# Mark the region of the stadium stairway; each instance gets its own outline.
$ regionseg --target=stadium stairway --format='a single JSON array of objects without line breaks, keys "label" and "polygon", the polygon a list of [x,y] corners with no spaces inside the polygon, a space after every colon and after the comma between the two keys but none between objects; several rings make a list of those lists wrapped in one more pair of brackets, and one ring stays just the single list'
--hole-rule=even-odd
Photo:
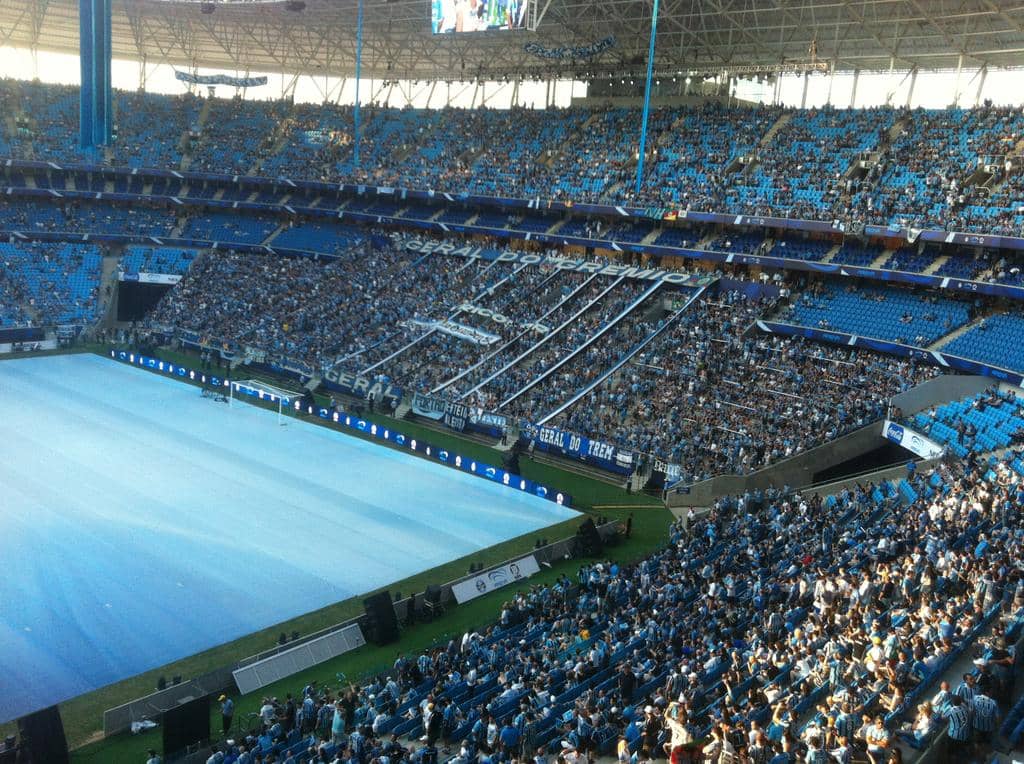
[{"label": "stadium stairway", "polygon": [[268,236],[260,243],[264,246],[269,246],[277,236],[279,236],[288,227],[287,223],[282,223]]},{"label": "stadium stairway", "polygon": [[[188,150],[182,150],[182,157],[179,168],[183,172],[189,169],[192,159],[193,150],[198,146],[198,142],[193,144],[190,136],[188,132],[182,137],[182,146]],[[213,99],[208,98],[203,100],[203,104],[197,119],[196,127],[200,136],[199,141],[201,141],[202,131],[207,122],[213,103]]]},{"label": "stadium stairway", "polygon": [[[635,357],[661,334],[678,321],[694,303],[701,300],[709,287],[705,285],[691,295],[684,305],[679,308],[662,322],[658,330],[652,332],[643,340],[631,348],[623,355],[613,362],[610,367],[579,389],[575,391],[571,397],[554,411],[547,413],[537,420],[539,424],[544,424],[549,420],[583,400],[592,392],[618,373]],[[633,475],[638,479],[642,478],[641,488],[646,484],[650,476],[650,471],[645,475]],[[657,287],[653,287],[638,299],[643,300],[655,291]],[[654,314],[660,311],[649,311],[649,317],[654,319]]]},{"label": "stadium stairway", "polygon": [[874,260],[867,266],[872,269],[879,269],[887,262],[894,252],[894,250],[887,248]]},{"label": "stadium stairway", "polygon": [[543,148],[541,154],[538,158],[538,162],[544,166],[550,168],[554,165],[557,159],[570,152],[570,148],[574,142],[578,140],[590,127],[599,122],[602,116],[597,110],[575,131],[571,134],[560,144],[554,148]]},{"label": "stadium stairway", "polygon": [[842,248],[842,244],[836,244],[828,251],[821,261],[823,263],[831,263],[833,259],[838,253]]},{"label": "stadium stairway", "polygon": [[[16,113],[14,109],[5,111],[3,118],[3,133],[9,139],[14,137],[17,133],[16,124]],[[16,80],[12,80],[10,85],[14,88],[19,88],[18,84]],[[15,98],[14,103],[16,104],[21,102],[20,98]]]},{"label": "stadium stairway", "polygon": [[660,227],[656,227],[641,240],[641,245],[651,245],[655,242],[662,232],[664,230]]},{"label": "stadium stairway", "polygon": [[259,152],[252,166],[249,170],[249,175],[258,175],[262,174],[263,166],[267,160],[278,155],[288,146],[294,125],[294,120],[290,118],[279,121],[275,126],[274,131],[271,136],[272,140],[270,149],[265,152]]},{"label": "stadium stairway", "polygon": [[759,142],[759,147],[764,147],[770,145],[778,133],[792,120],[794,113],[789,110],[781,115],[765,134]]},{"label": "stadium stairway", "polygon": [[959,337],[975,327],[983,320],[994,314],[990,311],[978,316],[971,321],[955,329],[948,334],[944,335],[925,349],[929,350],[938,350],[955,340]]},{"label": "stadium stairway", "polygon": [[738,170],[742,176],[747,177],[751,176],[754,170],[759,164],[759,153],[760,149],[768,147],[773,141],[777,135],[792,119],[793,113],[787,111],[781,115],[762,137],[754,150],[755,156],[754,160],[742,166],[741,171],[739,168],[733,167],[734,172]]},{"label": "stadium stairway", "polygon": [[97,313],[101,317],[96,326],[112,326],[116,323],[118,291],[117,287],[119,267],[123,251],[123,247],[116,250],[112,249],[105,251],[101,263],[101,274],[99,283]]},{"label": "stadium stairway", "polygon": [[[574,321],[589,310],[622,281],[621,277],[588,302],[570,317],[529,346],[502,367],[479,382],[460,397],[464,398],[486,386],[535,352],[557,336]],[[568,294],[550,304],[548,310],[534,320],[542,323],[557,309],[572,302],[578,295],[583,294],[587,287],[598,277],[593,273]],[[483,362],[483,360],[454,377],[446,381],[432,392],[436,392],[459,379],[468,373],[476,370]],[[528,336],[524,331],[513,340],[499,348],[499,353],[512,345],[517,341]]]},{"label": "stadium stairway", "polygon": [[935,259],[922,273],[926,275],[932,275],[944,266],[949,261],[950,257],[946,255],[941,255]]},{"label": "stadium stairway", "polygon": [[183,214],[178,216],[174,227],[170,233],[168,238],[179,238],[188,222],[188,218],[186,214]]}]

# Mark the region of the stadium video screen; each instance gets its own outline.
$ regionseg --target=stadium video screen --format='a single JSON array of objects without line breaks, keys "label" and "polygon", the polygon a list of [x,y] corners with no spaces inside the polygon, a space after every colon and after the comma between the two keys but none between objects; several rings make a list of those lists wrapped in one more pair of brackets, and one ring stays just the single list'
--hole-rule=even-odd
[{"label": "stadium video screen", "polygon": [[531,0],[432,0],[432,29],[435,34],[464,33],[492,30],[512,30],[527,28],[528,4]]}]

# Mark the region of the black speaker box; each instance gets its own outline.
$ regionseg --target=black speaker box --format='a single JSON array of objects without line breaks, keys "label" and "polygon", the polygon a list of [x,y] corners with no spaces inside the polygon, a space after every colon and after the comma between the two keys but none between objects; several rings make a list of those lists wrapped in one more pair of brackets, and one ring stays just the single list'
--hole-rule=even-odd
[{"label": "black speaker box", "polygon": [[181,704],[163,713],[163,745],[165,758],[173,757],[190,746],[207,743],[210,738],[210,696],[204,696]]},{"label": "black speaker box", "polygon": [[442,590],[440,586],[436,584],[429,584],[424,591],[424,599],[434,605],[440,605],[442,594]]},{"label": "black speaker box", "polygon": [[584,554],[591,556],[599,554],[602,552],[604,545],[603,540],[592,518],[588,518],[580,527],[580,533]]},{"label": "black speaker box", "polygon": [[20,740],[20,752],[17,761],[27,764],[67,764],[69,760],[67,745],[60,713],[56,705],[18,719],[18,725]]},{"label": "black speaker box", "polygon": [[363,600],[366,614],[366,636],[369,641],[379,646],[396,642],[399,636],[399,632],[397,619],[389,591],[386,590]]}]

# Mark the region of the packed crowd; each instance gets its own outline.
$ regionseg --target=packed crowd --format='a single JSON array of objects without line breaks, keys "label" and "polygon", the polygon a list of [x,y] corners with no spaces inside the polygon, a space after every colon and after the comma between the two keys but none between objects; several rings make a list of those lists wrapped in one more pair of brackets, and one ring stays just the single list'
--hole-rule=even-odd
[{"label": "packed crowd", "polygon": [[409,342],[405,351],[396,355],[383,364],[380,371],[416,391],[428,392],[461,375],[468,375],[496,353],[515,346],[533,333],[522,325],[527,319],[523,306],[542,305],[563,288],[565,274],[549,267],[531,267],[519,266],[512,269],[500,268],[487,270],[472,294],[466,293],[464,302],[446,302],[439,306],[444,315],[438,318],[464,334],[462,338],[439,328],[424,333],[421,328]]},{"label": "packed crowd", "polygon": [[[458,258],[414,256],[398,246],[375,246],[368,239],[356,238],[349,249],[326,261],[311,257],[289,257],[215,252],[198,257],[176,288],[168,292],[146,321],[150,327],[185,334],[191,341],[236,352],[248,348],[314,373],[320,373],[337,366],[357,372],[376,364],[430,329],[418,328],[414,321],[444,311],[449,302],[480,287],[476,280],[488,266]],[[450,295],[438,302],[437,295]]]},{"label": "packed crowd", "polygon": [[[1021,234],[1020,155],[1024,118],[1019,108],[932,109],[792,110],[707,105],[656,109],[651,113],[646,176],[639,196],[634,194],[632,180],[638,152],[637,112],[631,109],[591,107],[539,110],[364,108],[361,162],[355,163],[352,108],[329,105],[117,93],[118,140],[110,153],[84,155],[66,136],[76,134],[77,88],[6,81],[0,84],[0,101],[10,107],[15,128],[0,128],[0,150],[13,155],[59,160],[178,166],[184,160],[194,170],[373,183],[461,192],[682,206],[691,210],[866,221],[1009,234]],[[994,167],[996,172],[974,177],[978,167]]]},{"label": "packed crowd", "polygon": [[684,480],[691,481],[729,472],[745,473],[774,463],[883,417],[889,398],[936,374],[936,368],[871,353],[804,342],[799,339],[746,334],[752,322],[772,307],[772,300],[750,298],[738,292],[723,292],[692,305],[665,334],[644,349],[629,364],[554,421],[564,428],[631,448],[681,465]]},{"label": "packed crowd", "polygon": [[[1000,461],[991,466],[963,460],[893,483],[860,486],[826,498],[772,491],[722,499],[703,517],[674,523],[668,546],[631,566],[610,560],[584,563],[575,581],[565,577],[509,593],[494,624],[415,654],[399,654],[391,669],[364,682],[333,688],[309,684],[293,697],[265,698],[247,738],[211,755],[216,762],[312,761],[357,764],[373,761],[470,764],[514,762],[579,764],[603,755],[625,764],[662,760],[752,764],[866,760],[886,764],[904,750],[926,747],[944,729],[950,761],[967,761],[990,750],[1001,717],[1014,693],[1015,642],[1024,618],[1024,574],[1019,509],[1024,496],[1022,477]],[[941,681],[957,661],[974,657],[974,668],[952,682]],[[231,723],[232,701],[222,697],[226,728]]]},{"label": "packed crowd", "polygon": [[795,339],[745,335],[755,319],[773,309],[775,302],[726,291],[685,306],[691,292],[628,279],[613,279],[543,267],[441,256],[415,256],[390,247],[373,252],[374,269],[367,269],[368,243],[362,240],[336,260],[216,254],[201,258],[151,315],[150,325],[184,331],[191,340],[235,350],[251,347],[320,373],[332,368],[394,382],[408,392],[434,393],[526,421],[536,421],[562,407],[622,364],[618,369],[554,420],[562,428],[680,464],[685,480],[695,481],[720,473],[748,473],[881,418],[890,397],[938,373],[935,367],[859,351],[808,344]]}]

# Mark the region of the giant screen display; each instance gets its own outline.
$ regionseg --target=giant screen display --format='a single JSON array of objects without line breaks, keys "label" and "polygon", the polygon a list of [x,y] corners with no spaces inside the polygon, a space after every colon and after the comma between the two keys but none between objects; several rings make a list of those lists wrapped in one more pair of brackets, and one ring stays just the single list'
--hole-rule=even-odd
[{"label": "giant screen display", "polygon": [[506,30],[523,29],[527,26],[529,0],[432,0],[432,30],[435,34],[462,33],[496,30]]}]

